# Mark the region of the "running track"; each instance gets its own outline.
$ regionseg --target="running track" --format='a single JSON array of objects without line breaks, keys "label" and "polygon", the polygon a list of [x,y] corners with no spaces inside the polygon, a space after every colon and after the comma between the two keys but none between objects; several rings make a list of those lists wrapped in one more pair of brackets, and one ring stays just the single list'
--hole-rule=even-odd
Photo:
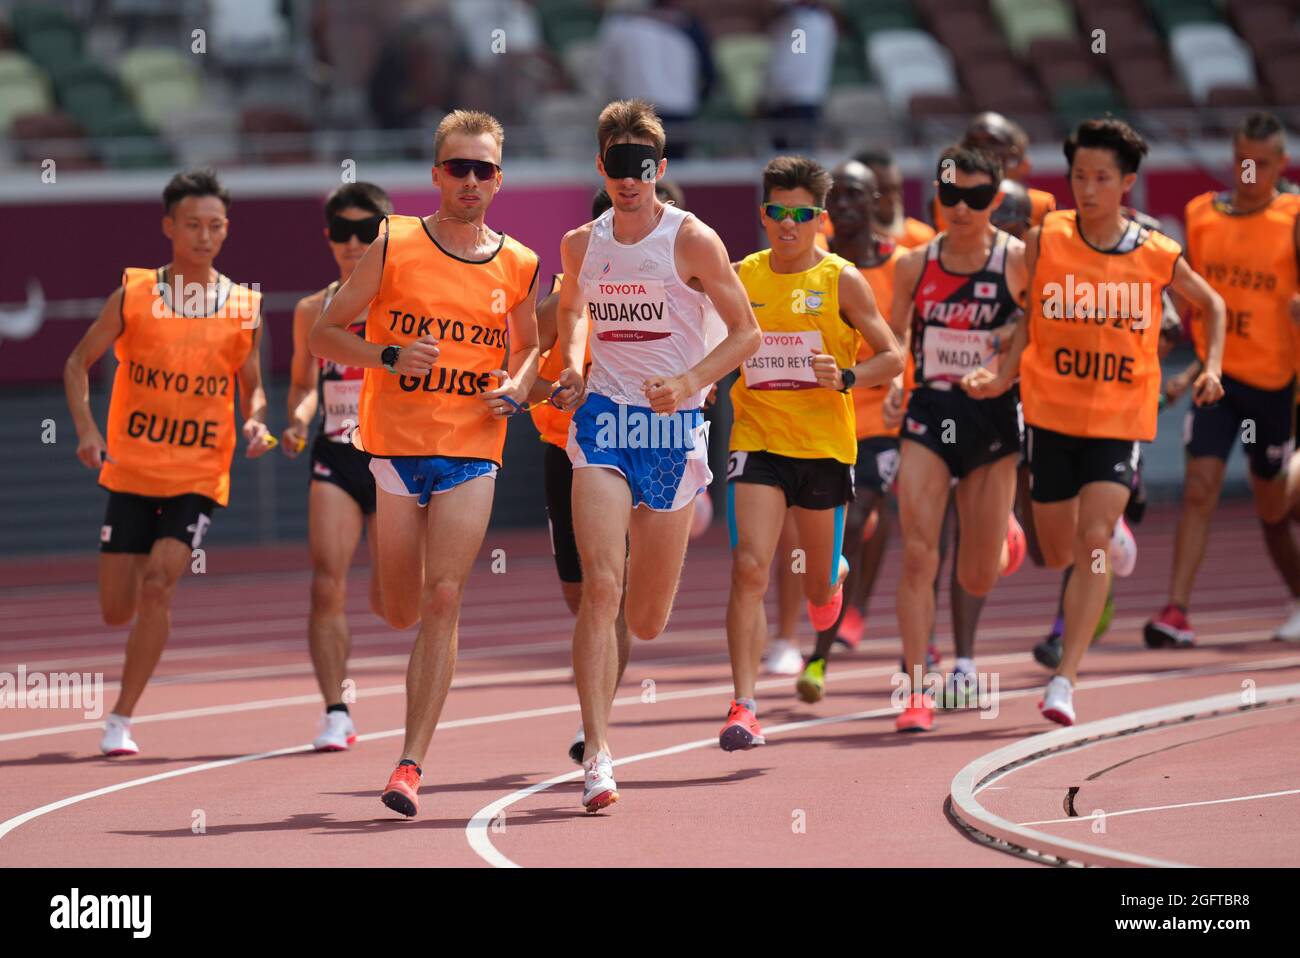
[{"label": "running track", "polygon": [[[947,814],[948,787],[959,769],[995,749],[1051,729],[1034,708],[1046,674],[1027,656],[1053,614],[1058,578],[1031,566],[999,584],[986,608],[976,663],[999,681],[998,715],[940,712],[930,735],[901,737],[893,731],[890,676],[896,664],[896,538],[873,604],[863,649],[832,662],[827,699],[813,707],[796,701],[791,678],[764,679],[758,700],[769,746],[744,753],[722,753],[715,745],[731,691],[722,626],[728,571],[725,530],[717,525],[691,548],[670,630],[654,642],[635,644],[611,730],[623,800],[604,815],[582,814],[580,777],[564,752],[579,719],[569,671],[570,618],[560,597],[542,533],[490,533],[467,593],[458,676],[428,758],[418,819],[403,821],[380,806],[377,796],[400,750],[407,634],[396,633],[367,612],[365,568],[356,568],[348,589],[360,744],[349,753],[316,756],[307,749],[320,705],[305,646],[308,577],[304,549],[213,550],[206,575],[189,577],[178,588],[172,640],[137,714],[138,758],[108,760],[97,754],[98,726],[78,710],[4,709],[0,722],[0,860],[17,865],[65,866],[396,865],[888,865],[1040,867],[971,839]],[[979,795],[987,809],[1015,822],[1124,852],[1199,865],[1286,865],[1300,855],[1300,707],[1282,706],[1103,742],[1008,774]],[[1083,722],[1230,692],[1300,682],[1300,647],[1267,640],[1285,612],[1285,593],[1267,560],[1249,507],[1234,503],[1220,509],[1192,612],[1202,645],[1194,650],[1151,652],[1140,645],[1140,624],[1163,600],[1171,549],[1173,512],[1154,508],[1140,528],[1138,571],[1119,584],[1115,625],[1086,661],[1075,703]],[[93,557],[0,563],[0,670],[103,672],[107,707],[112,705],[125,629],[104,627],[98,619]],[[507,572],[490,572],[490,549],[505,548]],[[946,610],[940,607],[940,645],[951,662]]]}]

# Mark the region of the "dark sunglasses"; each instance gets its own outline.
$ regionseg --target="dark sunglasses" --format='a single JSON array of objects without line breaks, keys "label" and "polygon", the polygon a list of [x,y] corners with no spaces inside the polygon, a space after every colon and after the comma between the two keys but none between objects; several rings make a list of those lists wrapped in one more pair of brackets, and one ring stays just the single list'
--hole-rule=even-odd
[{"label": "dark sunglasses", "polygon": [[500,167],[493,163],[488,161],[455,158],[447,160],[439,164],[448,175],[456,179],[465,179],[472,172],[478,180],[483,181],[493,178],[500,172]]},{"label": "dark sunglasses", "polygon": [[790,216],[796,224],[803,224],[809,222],[825,210],[821,207],[803,206],[784,206],[779,204],[769,203],[763,205],[762,210],[770,219],[779,222]]},{"label": "dark sunglasses", "polygon": [[964,201],[970,210],[983,210],[990,206],[997,195],[999,190],[998,184],[989,183],[965,188],[941,181],[938,186],[938,196],[940,204],[945,207],[954,207]]},{"label": "dark sunglasses", "polygon": [[364,219],[351,219],[338,216],[330,217],[328,232],[330,241],[339,244],[346,243],[355,235],[360,242],[367,244],[371,243],[377,238],[384,216],[378,214]]}]

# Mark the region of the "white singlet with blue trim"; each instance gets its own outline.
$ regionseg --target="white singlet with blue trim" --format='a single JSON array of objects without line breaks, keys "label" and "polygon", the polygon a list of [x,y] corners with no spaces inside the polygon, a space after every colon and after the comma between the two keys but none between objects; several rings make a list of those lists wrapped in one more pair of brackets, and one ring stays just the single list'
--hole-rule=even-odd
[{"label": "white singlet with blue trim", "polygon": [[[643,387],[646,378],[678,376],[698,363],[725,335],[725,327],[705,295],[689,286],[677,272],[674,255],[677,233],[689,214],[665,204],[659,223],[649,235],[632,245],[620,243],[613,236],[614,209],[608,210],[593,222],[588,245],[578,278],[590,319],[591,364],[588,389],[622,404],[647,405]],[[707,388],[683,401],[683,409],[699,408],[707,392]]]}]

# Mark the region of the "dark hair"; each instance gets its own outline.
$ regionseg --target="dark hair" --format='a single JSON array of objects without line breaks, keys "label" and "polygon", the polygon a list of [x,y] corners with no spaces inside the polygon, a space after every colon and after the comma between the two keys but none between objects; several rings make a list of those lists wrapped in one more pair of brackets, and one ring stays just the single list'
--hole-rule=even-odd
[{"label": "dark hair", "polygon": [[886,167],[894,165],[894,158],[888,150],[881,148],[869,148],[861,151],[854,156],[855,160],[869,167]]},{"label": "dark hair", "polygon": [[656,185],[656,193],[659,199],[664,202],[670,202],[679,209],[685,210],[685,202],[683,190],[675,182],[665,179],[660,179]]},{"label": "dark hair", "polygon": [[593,221],[613,206],[612,201],[603,187],[598,189],[592,199],[591,213]]},{"label": "dark hair", "polygon": [[947,148],[941,153],[936,168],[936,180],[943,183],[945,168],[950,164],[960,171],[969,174],[982,173],[988,175],[992,184],[999,184],[1004,176],[1001,162],[994,154],[982,149],[959,145],[955,145]]},{"label": "dark hair", "polygon": [[763,172],[763,199],[766,203],[773,189],[782,189],[791,190],[799,188],[805,189],[813,195],[816,205],[824,206],[827,195],[833,184],[832,176],[817,161],[801,156],[778,156],[769,161]]},{"label": "dark hair", "polygon": [[388,215],[393,213],[393,207],[390,197],[380,186],[366,182],[355,182],[342,185],[335,189],[325,201],[324,213],[327,224],[338,211],[348,208],[356,208],[368,211],[377,215]]},{"label": "dark hair", "polygon": [[1070,135],[1064,143],[1064,153],[1071,169],[1076,151],[1081,148],[1108,149],[1114,154],[1118,167],[1123,174],[1136,173],[1144,156],[1149,152],[1148,144],[1128,123],[1113,117],[1084,120]]},{"label": "dark hair", "polygon": [[1284,127],[1278,118],[1273,114],[1261,111],[1252,113],[1245,117],[1235,132],[1235,136],[1255,140],[1265,140],[1277,135],[1285,136]]},{"label": "dark hair", "polygon": [[165,212],[170,215],[176,203],[189,196],[216,196],[228,211],[230,204],[229,191],[220,183],[213,169],[201,169],[176,173],[168,182],[163,191],[162,198]]}]

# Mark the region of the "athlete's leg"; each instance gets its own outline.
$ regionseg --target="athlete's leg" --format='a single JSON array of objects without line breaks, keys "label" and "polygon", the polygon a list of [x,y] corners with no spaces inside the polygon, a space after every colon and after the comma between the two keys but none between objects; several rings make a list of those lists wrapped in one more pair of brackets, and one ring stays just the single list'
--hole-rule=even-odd
[{"label": "athlete's leg", "polygon": [[983,597],[991,591],[1002,569],[1007,539],[1007,529],[1015,494],[1016,478],[1015,457],[1006,456],[996,461],[975,469],[957,483],[955,496],[960,532],[960,538],[954,563],[959,584],[969,595]]},{"label": "athlete's leg", "polygon": [[112,712],[123,717],[130,717],[161,656],[169,634],[171,621],[171,604],[177,582],[191,560],[192,551],[189,543],[173,538],[160,538],[154,542],[141,570],[137,616],[128,637],[119,695]]},{"label": "athlete's leg", "polygon": [[780,487],[749,482],[732,482],[730,488],[736,534],[726,619],[727,638],[736,700],[753,698],[766,633],[766,619],[763,603],[768,584],[769,572],[785,522],[787,508],[784,491]]},{"label": "athlete's leg", "polygon": [[372,573],[379,578],[384,618],[395,629],[407,629],[418,620],[420,612],[420,598],[424,580],[426,523],[423,511],[415,497],[391,493],[380,486],[376,488],[377,498],[376,525],[378,542],[377,563]]},{"label": "athlete's leg", "polygon": [[901,444],[902,461],[899,473],[903,478],[898,487],[899,516],[903,555],[901,576],[897,598],[897,612],[903,647],[903,664],[910,681],[926,671],[925,656],[935,617],[935,582],[940,562],[939,541],[944,520],[951,474],[945,462],[933,451],[917,442],[905,441]]},{"label": "athlete's leg", "polygon": [[[1104,606],[1110,582],[1110,545],[1116,524],[1123,513],[1129,494],[1129,488],[1115,482],[1095,481],[1084,484],[1076,500],[1077,518],[1073,547],[1074,570],[1066,589],[1062,660],[1056,672],[1076,684],[1078,667],[1092,640]],[[1040,511],[1040,527],[1045,525]]]},{"label": "athlete's leg", "polygon": [[103,622],[108,625],[121,625],[129,623],[134,616],[137,608],[141,583],[148,555],[144,554],[124,553],[101,553],[99,559],[99,593]]},{"label": "athlete's leg", "polygon": [[645,506],[632,511],[629,527],[630,544],[624,612],[629,632],[638,639],[649,640],[659,635],[667,624],[680,578],[693,517],[693,505],[672,512],[652,510]]},{"label": "athlete's leg", "polygon": [[377,513],[371,513],[365,516],[365,534],[370,561],[369,592],[369,606],[373,613],[382,620],[385,616],[384,609],[384,600],[381,580],[378,573],[379,559],[378,530]]},{"label": "athlete's leg", "polygon": [[458,618],[465,584],[481,545],[491,514],[496,479],[482,475],[431,497],[428,506],[425,575],[418,608],[420,626],[408,665],[406,680],[407,701],[405,737],[402,758],[422,764],[452,681],[456,659]]},{"label": "athlete's leg", "polygon": [[799,575],[794,569],[793,555],[799,544],[797,529],[793,517],[787,509],[776,553],[778,623],[776,638],[795,642],[802,609],[800,600],[802,591]]},{"label": "athlete's leg", "polygon": [[1177,524],[1174,545],[1174,555],[1168,599],[1170,603],[1187,608],[1198,569],[1204,557],[1212,516],[1218,503],[1226,466],[1225,460],[1212,456],[1189,458],[1186,464],[1183,501]]},{"label": "athlete's leg", "polygon": [[[873,560],[863,571],[855,567],[855,563],[850,562],[850,572],[844,583],[845,597],[840,620],[844,617],[851,605],[860,613],[865,611],[865,605],[879,567],[879,556],[883,549],[877,549],[874,544],[876,540],[885,538],[881,527],[886,520],[883,516],[878,520],[881,524],[871,538],[864,542],[861,538],[865,520],[874,510],[885,511],[881,495],[876,490],[857,488],[855,500],[850,505],[843,538],[845,551],[853,554],[852,544],[861,543],[858,555],[860,564]],[[839,621],[834,626],[818,633],[814,650],[810,658],[828,660],[839,630]],[[856,586],[860,596],[856,604],[852,602],[851,586]],[[855,512],[858,518],[856,528],[853,523]]]},{"label": "athlete's leg", "polygon": [[1015,512],[1025,534],[1027,554],[1036,566],[1043,566],[1044,562],[1033,517],[1034,516],[1030,494],[1029,464],[1022,459],[1017,465],[1017,474],[1015,504]]},{"label": "athlete's leg", "polygon": [[363,515],[355,500],[341,486],[323,481],[311,481],[309,496],[309,548],[312,564],[311,604],[308,622],[308,637],[310,653],[317,680],[327,707],[342,703],[342,683],[346,676],[346,664],[350,648],[350,635],[345,612],[347,573],[363,530]]},{"label": "athlete's leg", "polygon": [[572,499],[575,537],[580,551],[583,573],[583,588],[574,630],[573,664],[585,735],[585,760],[595,758],[599,751],[608,751],[607,724],[618,675],[618,643],[616,624],[623,603],[628,534],[632,498],[626,480],[617,472],[604,468],[588,467],[575,470]]}]

